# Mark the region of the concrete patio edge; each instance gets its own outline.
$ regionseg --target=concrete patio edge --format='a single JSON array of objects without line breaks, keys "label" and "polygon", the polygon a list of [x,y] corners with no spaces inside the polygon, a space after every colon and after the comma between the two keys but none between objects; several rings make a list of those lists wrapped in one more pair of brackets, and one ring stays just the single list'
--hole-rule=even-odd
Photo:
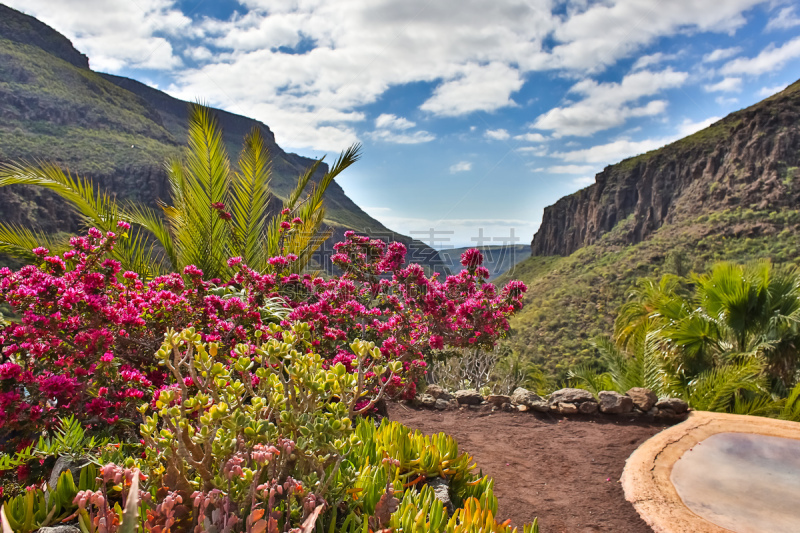
[{"label": "concrete patio edge", "polygon": [[714,434],[728,432],[751,433],[800,440],[800,423],[753,416],[695,411],[685,421],[659,433],[643,443],[627,460],[621,479],[626,499],[632,503],[641,517],[657,533],[694,533],[700,531],[708,533],[729,533],[730,530],[714,524],[695,514],[684,505],[670,479],[673,466],[687,450]]}]

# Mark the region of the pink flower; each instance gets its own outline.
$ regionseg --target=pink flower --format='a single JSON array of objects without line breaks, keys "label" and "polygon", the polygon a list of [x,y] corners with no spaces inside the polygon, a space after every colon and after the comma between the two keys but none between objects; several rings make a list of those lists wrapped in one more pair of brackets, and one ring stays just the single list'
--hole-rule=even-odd
[{"label": "pink flower", "polygon": [[123,230],[127,230],[131,227],[129,223],[125,221],[119,221],[117,224],[117,226]]},{"label": "pink flower", "polygon": [[483,261],[483,255],[477,248],[472,248],[465,251],[461,256],[461,264],[466,267],[470,267],[474,268],[480,266]]}]

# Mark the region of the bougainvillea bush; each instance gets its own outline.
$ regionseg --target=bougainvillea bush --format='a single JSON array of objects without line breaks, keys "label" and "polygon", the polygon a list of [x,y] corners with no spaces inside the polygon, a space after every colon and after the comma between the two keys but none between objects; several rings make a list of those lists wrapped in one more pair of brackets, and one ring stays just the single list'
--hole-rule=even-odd
[{"label": "bougainvillea bush", "polygon": [[[235,272],[231,280],[206,280],[201,270],[189,265],[183,271],[145,281],[135,272],[121,272],[118,263],[109,257],[118,238],[126,238],[127,225],[121,222],[120,235],[92,230],[85,236],[72,238],[70,251],[55,257],[42,247],[33,251],[41,261],[18,270],[0,269],[0,303],[8,303],[19,319],[0,326],[0,437],[6,445],[25,445],[63,416],[74,415],[88,428],[134,437],[140,417],[138,406],[155,398],[175,380],[158,363],[155,356],[169,328],[195,327],[204,342],[217,342],[221,358],[227,365],[237,344],[274,336],[270,324],[307,323],[311,349],[329,366],[341,363],[349,373],[360,373],[371,385],[355,410],[370,409],[377,393],[413,396],[416,379],[424,372],[426,354],[452,347],[493,344],[508,328],[507,318],[520,307],[525,285],[513,281],[500,291],[484,281],[488,277],[478,250],[467,251],[462,260],[466,270],[440,281],[436,275],[429,278],[418,264],[404,265],[405,248],[400,243],[387,244],[349,232],[332,259],[344,274],[328,278],[289,273],[294,255],[272,257],[267,272],[254,272],[235,257],[228,260]],[[398,362],[402,367],[380,375],[359,366],[351,344],[358,340],[374,343],[384,363]]]},{"label": "bougainvillea bush", "polygon": [[[42,433],[53,433],[67,416],[82,423],[86,434],[106,434],[120,443],[114,464],[106,464],[96,482],[79,491],[65,478],[59,481],[59,516],[76,517],[88,533],[114,532],[135,520],[147,531],[246,531],[250,532],[311,531],[322,526],[327,531],[469,531],[478,526],[490,531],[511,531],[492,517],[497,508],[489,479],[472,473],[473,464],[445,434],[431,439],[395,424],[376,427],[362,416],[385,394],[412,395],[429,355],[451,348],[492,345],[508,329],[507,318],[520,307],[525,286],[514,282],[499,291],[489,284],[477,250],[463,254],[464,271],[442,281],[415,265],[404,266],[405,248],[349,233],[332,259],[342,274],[327,278],[291,273],[292,255],[272,258],[268,272],[255,272],[235,257],[228,262],[235,273],[230,280],[206,280],[200,270],[190,265],[182,272],[143,281],[135,272],[123,272],[109,254],[128,228],[122,223],[119,235],[94,230],[71,241],[72,250],[55,257],[42,248],[33,251],[41,260],[16,272],[0,269],[0,301],[10,305],[17,318],[0,326],[0,441],[6,454],[22,449]],[[21,464],[20,481],[35,483],[6,506],[21,533],[51,522],[52,515],[41,485]],[[434,476],[449,478],[458,509],[448,516],[425,483]],[[28,448],[17,457],[39,457]],[[142,482],[141,490],[133,488],[133,477]],[[85,448],[89,456],[109,455]]]}]

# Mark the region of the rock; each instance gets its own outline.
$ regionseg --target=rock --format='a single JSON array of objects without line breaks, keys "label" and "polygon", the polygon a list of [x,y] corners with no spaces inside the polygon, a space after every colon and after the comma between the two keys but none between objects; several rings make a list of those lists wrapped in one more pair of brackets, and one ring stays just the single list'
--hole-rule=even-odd
[{"label": "rock", "polygon": [[576,404],[588,401],[595,401],[594,397],[589,391],[582,389],[567,388],[554,391],[549,398],[549,403],[552,405],[557,405],[563,402],[568,403]]},{"label": "rock", "polygon": [[574,414],[578,413],[578,407],[576,404],[565,402],[559,402],[557,405],[558,412],[561,414]]},{"label": "rock", "polygon": [[632,398],[633,402],[638,408],[644,412],[650,411],[655,405],[658,400],[657,396],[649,389],[638,387],[634,387],[627,391],[626,395]]},{"label": "rock", "polygon": [[666,408],[661,408],[655,407],[658,411],[657,415],[656,415],[658,419],[673,420],[683,416],[678,414],[674,410]]},{"label": "rock", "polygon": [[590,402],[589,401],[578,404],[578,411],[583,414],[594,414],[598,412],[599,407],[597,402],[592,401]]},{"label": "rock", "polygon": [[487,396],[486,401],[491,404],[501,406],[506,403],[511,403],[511,398],[506,395],[496,395],[492,394],[492,395]]},{"label": "rock", "polygon": [[58,525],[56,526],[46,527],[42,527],[38,529],[38,533],[82,533],[79,527],[72,525]]},{"label": "rock", "polygon": [[532,410],[540,412],[548,412],[550,407],[547,401],[537,394],[521,387],[516,389],[515,389],[510,399],[511,403],[526,407],[528,410]]},{"label": "rock", "polygon": [[665,398],[658,401],[655,406],[661,410],[664,409],[668,409],[675,412],[677,414],[682,414],[687,412],[689,408],[688,403],[681,399],[677,398]]},{"label": "rock", "polygon": [[483,396],[477,391],[473,389],[467,389],[461,390],[455,392],[455,397],[456,401],[460,404],[467,405],[480,405],[483,401]]},{"label": "rock", "polygon": [[426,393],[415,397],[414,401],[415,405],[427,408],[434,408],[437,401],[438,400],[431,395]]},{"label": "rock", "polygon": [[426,387],[424,393],[428,394],[432,396],[436,399],[450,400],[454,398],[452,394],[440,386],[435,384],[431,384]]},{"label": "rock", "polygon": [[524,405],[517,405],[517,410],[520,412],[526,412],[529,410],[528,406]]},{"label": "rock", "polygon": [[435,409],[440,410],[447,410],[457,408],[458,404],[453,405],[455,401],[451,400],[437,399],[434,405]]},{"label": "rock", "polygon": [[537,401],[542,399],[539,395],[524,388],[518,386],[513,392],[510,398],[510,402],[520,405],[524,405],[529,406],[530,402]]},{"label": "rock", "polygon": [[645,413],[647,413],[647,415],[655,417],[658,416],[659,412],[659,409],[655,407],[653,407]]},{"label": "rock", "polygon": [[602,391],[598,393],[600,411],[609,414],[626,414],[631,412],[633,408],[633,401],[631,397],[620,394],[614,391]]},{"label": "rock", "polygon": [[450,498],[449,491],[449,485],[447,480],[440,477],[435,477],[428,480],[427,483],[433,490],[435,497],[440,500],[450,516],[454,513],[454,507]]},{"label": "rock", "polygon": [[89,462],[86,460],[81,460],[75,461],[71,458],[65,456],[61,456],[56,460],[48,480],[48,487],[54,489],[57,485],[58,479],[62,473],[69,470],[72,474],[74,482],[77,486],[79,480],[81,468]]},{"label": "rock", "polygon": [[509,402],[507,402],[502,404],[501,409],[506,412],[515,412],[516,410],[513,405]]}]

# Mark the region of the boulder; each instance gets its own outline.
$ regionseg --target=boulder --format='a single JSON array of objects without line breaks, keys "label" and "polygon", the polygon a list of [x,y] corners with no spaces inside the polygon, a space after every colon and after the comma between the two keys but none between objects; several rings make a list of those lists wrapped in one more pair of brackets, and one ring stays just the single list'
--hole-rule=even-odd
[{"label": "boulder", "polygon": [[462,405],[480,405],[483,401],[483,396],[477,391],[473,389],[466,389],[464,390],[460,390],[455,392],[455,398],[458,403]]},{"label": "boulder", "polygon": [[566,388],[555,391],[549,396],[549,403],[552,405],[557,405],[561,403],[568,403],[577,404],[588,401],[595,401],[594,397],[589,391],[582,389],[570,388]]},{"label": "boulder", "polygon": [[549,405],[547,401],[537,394],[521,387],[516,389],[515,389],[510,399],[511,403],[526,407],[528,410],[532,410],[540,412],[549,412]]},{"label": "boulder", "polygon": [[578,411],[583,414],[594,414],[598,412],[599,407],[597,402],[592,401],[582,402],[582,403],[578,404]]},{"label": "boulder", "polygon": [[602,391],[598,393],[599,403],[599,408],[601,412],[609,414],[626,414],[631,412],[633,408],[633,401],[631,397],[620,394],[614,391]]},{"label": "boulder", "polygon": [[501,406],[506,403],[511,403],[511,398],[506,395],[495,395],[493,394],[486,397],[486,401],[491,404]]},{"label": "boulder", "polygon": [[634,405],[644,412],[650,411],[656,404],[658,400],[657,396],[649,389],[638,387],[634,387],[627,391],[626,395],[632,398]]},{"label": "boulder", "polygon": [[[56,461],[51,472],[48,482],[48,487],[55,489],[59,478],[64,471],[71,471],[75,484],[78,484],[81,469],[90,462],[87,460],[75,460],[66,456],[60,456]],[[47,495],[49,497],[49,491]]]},{"label": "boulder", "polygon": [[39,528],[37,532],[44,533],[81,533],[81,529],[74,525],[55,525],[57,526],[43,527]]},{"label": "boulder", "polygon": [[454,512],[454,507],[449,494],[449,485],[447,480],[440,477],[435,477],[427,480],[427,485],[430,486],[434,493],[435,498],[441,501],[444,507],[451,516]]},{"label": "boulder", "polygon": [[449,392],[440,386],[435,384],[431,384],[426,387],[424,393],[428,394],[432,396],[436,399],[450,400],[453,399],[453,395]]},{"label": "boulder", "polygon": [[426,393],[421,395],[416,396],[414,400],[415,405],[422,407],[429,408],[434,408],[437,401],[438,400],[431,395]]},{"label": "boulder", "polygon": [[676,414],[682,414],[687,412],[689,408],[688,403],[681,399],[677,398],[664,398],[660,400],[654,405],[660,410],[667,409],[672,411]]},{"label": "boulder", "polygon": [[529,410],[528,406],[524,405],[517,405],[517,410],[520,412],[526,412]]},{"label": "boulder", "polygon": [[453,400],[436,399],[434,406],[436,410],[448,410],[457,408],[459,404]]},{"label": "boulder", "polygon": [[575,414],[579,412],[578,405],[573,403],[563,402],[559,402],[557,405],[557,409],[560,414],[568,415],[569,414]]},{"label": "boulder", "polygon": [[502,404],[501,409],[506,412],[515,412],[516,408],[509,402],[507,402]]}]

